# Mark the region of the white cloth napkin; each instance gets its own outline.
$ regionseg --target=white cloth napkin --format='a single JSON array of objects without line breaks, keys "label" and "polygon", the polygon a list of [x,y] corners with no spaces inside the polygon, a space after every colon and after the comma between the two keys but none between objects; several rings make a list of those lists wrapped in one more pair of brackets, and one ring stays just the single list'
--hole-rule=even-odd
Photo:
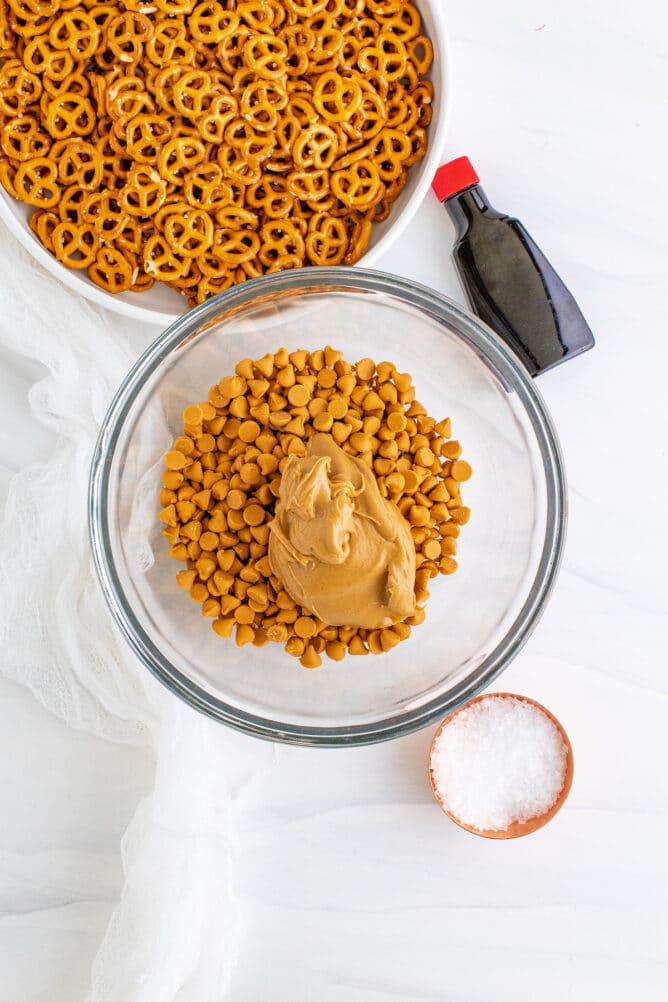
[{"label": "white cloth napkin", "polygon": [[10,353],[43,363],[45,375],[30,390],[32,414],[57,434],[57,445],[47,463],[25,467],[12,479],[0,529],[0,672],[30,688],[39,701],[71,726],[86,729],[109,740],[139,744],[154,750],[156,765],[154,790],[139,806],[121,844],[125,885],[93,965],[88,1002],[216,1002],[225,995],[244,923],[232,887],[235,816],[251,783],[274,761],[273,746],[244,738],[197,714],[161,688],[128,649],[112,623],[94,577],[86,523],[88,471],[99,427],[111,397],[138,353],[131,343],[147,344],[159,330],[131,324],[80,299],[36,265],[0,223],[0,342]]}]

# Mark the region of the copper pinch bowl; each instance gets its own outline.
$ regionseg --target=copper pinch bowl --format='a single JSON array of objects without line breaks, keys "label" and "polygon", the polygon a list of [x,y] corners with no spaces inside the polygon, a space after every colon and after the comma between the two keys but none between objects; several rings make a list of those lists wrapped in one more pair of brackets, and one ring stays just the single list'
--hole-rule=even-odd
[{"label": "copper pinch bowl", "polygon": [[[432,791],[437,802],[446,815],[461,828],[475,835],[491,839],[513,839],[533,833],[547,824],[558,812],[566,801],[571,788],[574,772],[573,750],[567,734],[561,723],[546,707],[529,697],[506,692],[489,692],[476,697],[444,719],[435,734],[430,748],[429,759],[429,777]],[[492,698],[510,698],[530,704],[546,715],[556,727],[566,747],[566,765],[563,785],[555,801],[548,810],[523,822],[513,822],[507,828],[499,830],[478,829],[460,820],[446,807],[436,785],[434,771],[432,764],[437,742],[443,731],[455,718],[459,713],[477,703]]]}]

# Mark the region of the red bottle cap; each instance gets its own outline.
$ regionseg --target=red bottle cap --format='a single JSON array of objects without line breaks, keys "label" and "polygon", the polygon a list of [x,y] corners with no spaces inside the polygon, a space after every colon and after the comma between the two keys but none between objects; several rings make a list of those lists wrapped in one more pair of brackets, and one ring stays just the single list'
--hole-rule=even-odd
[{"label": "red bottle cap", "polygon": [[475,170],[467,157],[460,157],[441,166],[436,173],[432,183],[432,187],[438,199],[442,202],[467,189],[479,183],[479,178]]}]

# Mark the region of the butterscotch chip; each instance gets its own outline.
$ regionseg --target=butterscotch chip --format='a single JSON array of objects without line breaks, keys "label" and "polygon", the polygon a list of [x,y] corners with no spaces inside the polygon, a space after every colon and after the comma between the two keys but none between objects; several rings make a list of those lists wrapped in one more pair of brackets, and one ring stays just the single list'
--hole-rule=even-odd
[{"label": "butterscotch chip", "polygon": [[458,460],[453,463],[451,469],[451,476],[455,481],[464,482],[470,479],[472,475],[472,468],[469,463],[463,460]]},{"label": "butterscotch chip", "polygon": [[314,669],[321,666],[322,660],[318,653],[316,653],[313,645],[308,645],[305,650],[304,653],[300,659],[302,666],[308,669]]},{"label": "butterscotch chip", "polygon": [[238,624],[236,628],[236,642],[237,646],[242,647],[249,643],[253,643],[255,636],[255,632],[250,625],[242,624]]},{"label": "butterscotch chip", "polygon": [[311,395],[307,387],[301,383],[297,383],[288,390],[287,397],[290,404],[295,407],[301,407],[307,404]]},{"label": "butterscotch chip", "polygon": [[438,559],[441,555],[442,552],[441,545],[436,539],[432,539],[424,544],[422,551],[427,558],[431,560]]},{"label": "butterscotch chip", "polygon": [[371,380],[374,374],[376,368],[375,363],[371,358],[364,358],[358,362],[355,368],[357,375],[360,380],[367,381]]},{"label": "butterscotch chip", "polygon": [[341,391],[341,393],[348,397],[352,394],[356,387],[357,383],[355,376],[351,374],[346,374],[337,379],[337,386]]},{"label": "butterscotch chip", "polygon": [[445,574],[454,574],[458,567],[457,561],[451,557],[447,556],[441,559],[439,565],[441,572]]},{"label": "butterscotch chip", "polygon": [[336,383],[338,378],[336,373],[333,369],[325,368],[318,373],[318,382],[320,386],[327,389],[333,387]]},{"label": "butterscotch chip", "polygon": [[258,526],[265,520],[265,512],[262,506],[255,504],[251,504],[243,509],[243,520],[250,526]]},{"label": "butterscotch chip", "polygon": [[319,432],[326,432],[330,431],[333,425],[334,419],[331,413],[321,413],[314,417],[313,422],[314,428]]},{"label": "butterscotch chip", "polygon": [[229,490],[227,497],[227,502],[231,510],[241,510],[244,506],[248,497],[245,492],[237,489]]},{"label": "butterscotch chip", "polygon": [[176,471],[181,470],[188,465],[188,461],[185,455],[175,449],[166,453],[164,461],[168,470]]},{"label": "butterscotch chip", "polygon": [[202,533],[199,539],[199,544],[202,550],[207,551],[214,551],[217,549],[219,542],[219,536],[215,533],[206,531]]},{"label": "butterscotch chip", "polygon": [[176,580],[179,586],[188,592],[194,583],[197,576],[197,572],[193,570],[179,571],[176,576]]},{"label": "butterscotch chip", "polygon": [[243,442],[250,443],[254,442],[260,433],[260,425],[254,420],[246,420],[239,426],[238,436]]},{"label": "butterscotch chip", "polygon": [[297,619],[294,624],[295,632],[299,638],[305,639],[314,636],[316,632],[316,625],[314,620],[309,617],[302,616]]},{"label": "butterscotch chip", "polygon": [[213,630],[221,637],[227,639],[231,637],[236,624],[234,619],[230,618],[221,618],[213,621],[212,626]]},{"label": "butterscotch chip", "polygon": [[345,657],[346,651],[346,645],[339,641],[332,641],[327,643],[325,649],[328,657],[335,661],[341,661]]},{"label": "butterscotch chip", "polygon": [[193,405],[186,408],[183,413],[183,420],[186,425],[197,425],[201,423],[204,417],[202,410],[199,405]]}]

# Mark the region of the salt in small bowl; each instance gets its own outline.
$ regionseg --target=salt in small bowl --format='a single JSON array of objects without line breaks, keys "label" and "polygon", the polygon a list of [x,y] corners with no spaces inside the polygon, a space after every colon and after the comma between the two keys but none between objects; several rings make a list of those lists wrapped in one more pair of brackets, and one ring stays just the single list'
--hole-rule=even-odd
[{"label": "salt in small bowl", "polygon": [[[566,800],[571,788],[574,770],[573,753],[571,744],[567,734],[562,725],[551,712],[541,704],[525,696],[504,692],[484,693],[470,701],[443,720],[434,736],[429,753],[429,777],[434,797],[445,814],[460,827],[473,834],[490,839],[509,839],[531,834],[546,825],[558,812]],[[502,830],[479,829],[462,821],[447,808],[438,790],[433,763],[438,741],[444,729],[461,713],[482,700],[509,698],[530,704],[543,713],[556,727],[566,748],[566,758],[563,784],[557,798],[548,810],[523,822],[515,821]]]}]

